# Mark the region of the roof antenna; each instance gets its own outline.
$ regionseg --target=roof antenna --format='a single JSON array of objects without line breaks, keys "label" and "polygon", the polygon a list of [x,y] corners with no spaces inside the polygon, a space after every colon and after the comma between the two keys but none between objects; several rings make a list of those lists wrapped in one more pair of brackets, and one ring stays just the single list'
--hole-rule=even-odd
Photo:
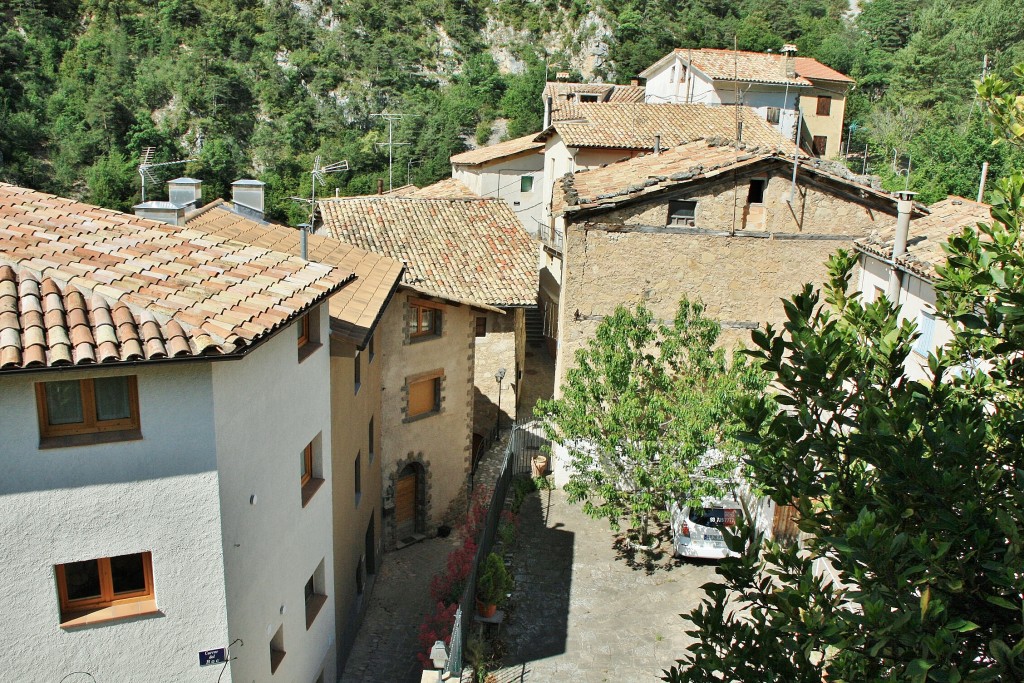
[{"label": "roof antenna", "polygon": [[393,140],[393,125],[395,121],[403,117],[404,115],[387,113],[386,109],[378,114],[371,114],[372,117],[378,117],[382,118],[388,122],[388,143],[374,143],[379,147],[388,147],[389,153],[389,194],[393,189],[393,151],[395,146],[402,146],[411,144],[409,143],[395,143]]},{"label": "roof antenna", "polygon": [[310,216],[307,223],[298,225],[302,232],[301,239],[301,255],[303,259],[308,260],[308,253],[307,238],[308,232],[314,228],[315,224],[316,200],[316,186],[319,181],[321,186],[326,185],[326,175],[350,170],[349,161],[343,160],[322,166],[322,155],[317,155],[310,173],[311,177],[311,197],[307,199],[302,197],[288,197],[294,201],[308,203],[310,207]]},{"label": "roof antenna", "polygon": [[140,155],[140,161],[138,169],[141,179],[141,202],[146,203],[146,184],[147,180],[152,183],[159,182],[151,169],[164,166],[187,163],[198,160],[194,158],[169,161],[168,162],[152,163],[153,158],[155,154],[155,147],[144,147]]}]

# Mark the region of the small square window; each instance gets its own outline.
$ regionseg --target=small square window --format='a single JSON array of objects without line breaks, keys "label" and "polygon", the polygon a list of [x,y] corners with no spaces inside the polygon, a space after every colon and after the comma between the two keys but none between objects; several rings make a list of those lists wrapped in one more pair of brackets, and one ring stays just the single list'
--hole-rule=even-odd
[{"label": "small square window", "polygon": [[[151,552],[138,553],[62,564],[55,567],[60,604],[62,625],[77,625],[126,616],[133,616],[155,610]],[[108,609],[129,603],[137,604],[134,611],[112,611]]]},{"label": "small square window", "polygon": [[780,121],[781,109],[778,107],[767,107],[766,114],[766,121],[773,125],[778,125]]},{"label": "small square window", "polygon": [[321,438],[319,434],[315,439],[305,446],[300,454],[300,486],[302,507],[306,507],[314,495],[324,483],[322,471],[322,457],[320,446]]},{"label": "small square window", "polygon": [[300,317],[296,323],[297,337],[297,346],[301,348],[310,342],[310,338],[309,334],[310,330],[310,324],[309,315],[307,314]]},{"label": "small square window", "polygon": [[829,116],[831,111],[831,104],[832,100],[831,96],[817,96],[816,113],[819,116]]},{"label": "small square window", "polygon": [[487,320],[486,316],[476,316],[475,337],[485,337],[487,333]]},{"label": "small square window", "polygon": [[108,433],[114,438],[137,438],[140,425],[136,376],[108,377],[36,383],[37,405],[41,442],[52,438],[87,434]]},{"label": "small square window", "polygon": [[827,136],[813,136],[812,141],[812,152],[817,156],[821,157],[826,154],[827,144]]},{"label": "small square window", "polygon": [[410,302],[410,324],[409,335],[411,339],[423,339],[440,336],[442,327],[442,309],[438,306],[431,305],[426,302]]},{"label": "small square window", "polygon": [[669,208],[668,225],[673,226],[682,226],[691,227],[695,226],[697,202],[692,200],[683,200],[679,201],[669,201]]},{"label": "small square window", "polygon": [[441,376],[435,376],[408,383],[408,407],[407,414],[410,418],[439,412],[441,403]]},{"label": "small square window", "polygon": [[295,323],[297,337],[298,355],[298,359],[300,363],[320,346],[319,327],[319,306],[309,311],[297,319]]},{"label": "small square window", "polygon": [[763,179],[752,179],[749,186],[747,202],[748,205],[755,204],[763,204],[764,200],[764,193],[767,181]]},{"label": "small square window", "polygon": [[270,668],[272,674],[276,672],[285,656],[283,627],[283,623],[277,630],[270,642],[269,650],[270,652]]},{"label": "small square window", "polygon": [[520,177],[520,193],[529,193],[533,191],[534,176],[529,175],[524,175]]},{"label": "small square window", "polygon": [[308,631],[314,622],[316,617],[327,600],[325,585],[325,581],[324,560],[321,560],[315,571],[309,578],[304,587],[304,601],[306,617],[306,627]]}]

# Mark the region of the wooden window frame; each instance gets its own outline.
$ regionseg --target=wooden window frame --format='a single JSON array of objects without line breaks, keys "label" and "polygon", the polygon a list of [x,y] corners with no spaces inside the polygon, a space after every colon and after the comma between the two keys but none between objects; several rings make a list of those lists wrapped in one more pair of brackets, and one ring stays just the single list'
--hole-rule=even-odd
[{"label": "wooden window frame", "polygon": [[[422,300],[409,300],[410,315],[414,320],[417,332],[409,332],[409,340],[422,340],[441,337],[443,328],[443,305],[433,302]],[[429,328],[423,330],[423,322],[428,312],[432,323]]]},{"label": "wooden window frame", "polygon": [[147,551],[140,553],[130,553],[130,555],[142,555],[145,588],[137,591],[115,594],[113,590],[113,579],[110,566],[111,557],[97,558],[90,561],[97,561],[101,596],[72,600],[68,596],[65,569],[66,564],[55,565],[55,570],[60,606],[62,622],[68,622],[84,614],[123,604],[134,603],[154,599],[154,587],[151,552]]},{"label": "wooden window frame", "polygon": [[[406,415],[406,421],[420,419],[434,415],[439,414],[442,408],[442,384],[444,377],[444,373],[442,369],[407,378]],[[434,402],[432,408],[423,412],[411,413],[412,401],[412,386],[420,383],[431,382],[433,383]]]},{"label": "wooden window frame", "polygon": [[311,341],[310,336],[310,319],[308,313],[301,316],[297,322],[298,328],[297,345],[300,349],[307,345]]},{"label": "wooden window frame", "polygon": [[300,484],[303,488],[313,479],[313,444],[311,441],[303,450],[302,456],[306,471],[304,475],[300,473]]},{"label": "wooden window frame", "polygon": [[[534,182],[534,176],[526,174],[520,176],[520,193],[525,194],[533,192]],[[527,183],[530,187],[526,188]]]},{"label": "wooden window frame", "polygon": [[818,95],[816,105],[816,116],[831,116],[831,110],[832,96]]},{"label": "wooden window frame", "polygon": [[777,107],[769,106],[766,110],[766,122],[772,125],[779,125],[781,118],[781,108]]},{"label": "wooden window frame", "polygon": [[83,418],[83,422],[58,425],[50,425],[46,397],[46,385],[51,382],[36,382],[37,413],[41,440],[87,434],[123,432],[133,434],[140,430],[137,378],[133,375],[126,375],[130,417],[107,420],[99,420],[96,416],[96,405],[94,380],[104,378],[86,378],[78,379]]}]

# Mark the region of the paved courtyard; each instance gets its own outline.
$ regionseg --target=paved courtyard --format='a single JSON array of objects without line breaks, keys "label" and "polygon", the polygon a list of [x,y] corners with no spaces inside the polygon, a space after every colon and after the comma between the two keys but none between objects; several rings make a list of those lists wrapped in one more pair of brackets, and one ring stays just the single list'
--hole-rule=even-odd
[{"label": "paved courtyard", "polygon": [[647,567],[632,564],[618,552],[606,521],[588,518],[577,505],[569,505],[561,491],[536,493],[525,501],[521,514],[521,533],[516,552],[516,587],[507,625],[502,631],[507,650],[503,668],[495,673],[495,683],[518,681],[656,681],[692,641],[684,634],[687,624],[678,616],[698,605],[703,595],[700,586],[715,577],[714,565],[682,563],[665,555]]}]

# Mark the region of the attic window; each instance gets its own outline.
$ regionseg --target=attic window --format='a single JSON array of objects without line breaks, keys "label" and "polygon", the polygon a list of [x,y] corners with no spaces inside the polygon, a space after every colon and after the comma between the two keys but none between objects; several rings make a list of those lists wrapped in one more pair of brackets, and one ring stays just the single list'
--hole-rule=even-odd
[{"label": "attic window", "polygon": [[767,107],[766,116],[766,120],[769,124],[778,125],[780,121],[780,115],[781,111],[779,107]]},{"label": "attic window", "polygon": [[680,226],[691,227],[695,226],[695,222],[697,202],[693,200],[681,200],[679,201],[670,201],[669,204],[667,225],[672,226]]},{"label": "attic window", "polygon": [[595,94],[581,94],[579,97],[580,102],[585,103],[594,103],[598,102],[598,96]]},{"label": "attic window", "polygon": [[764,201],[764,194],[766,183],[766,179],[752,179],[749,186],[747,202],[748,205],[761,205]]}]

